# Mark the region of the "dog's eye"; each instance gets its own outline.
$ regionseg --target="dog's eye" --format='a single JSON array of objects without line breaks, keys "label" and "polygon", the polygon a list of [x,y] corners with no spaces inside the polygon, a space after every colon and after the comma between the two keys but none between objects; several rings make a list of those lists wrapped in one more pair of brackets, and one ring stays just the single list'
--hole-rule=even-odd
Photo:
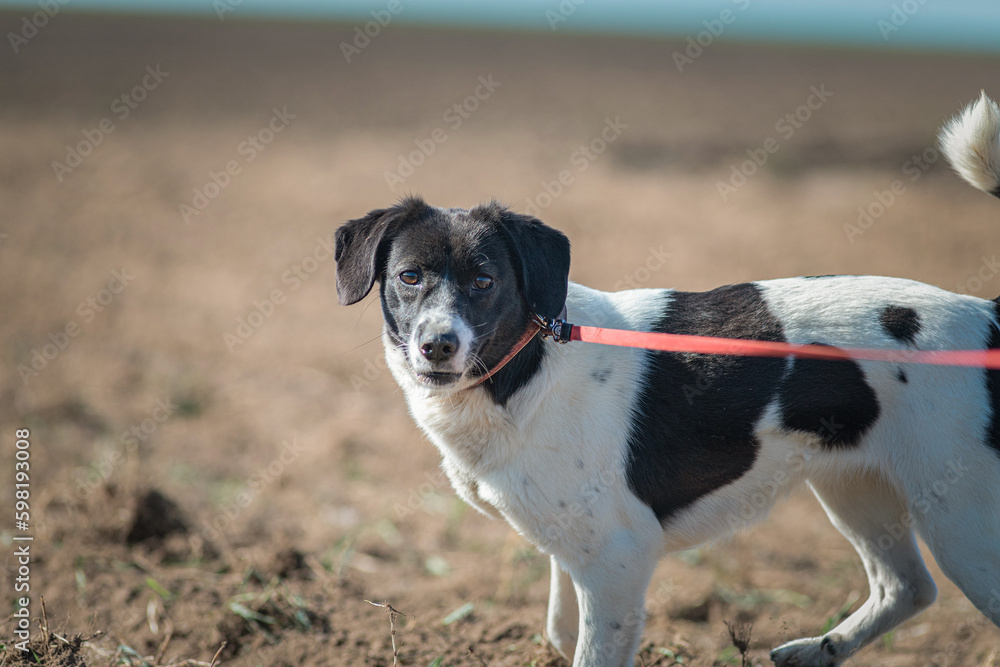
[{"label": "dog's eye", "polygon": [[405,284],[410,285],[417,285],[420,281],[420,277],[417,271],[408,270],[403,272],[399,275],[399,279]]},{"label": "dog's eye", "polygon": [[490,276],[484,275],[478,275],[473,282],[474,288],[477,290],[485,290],[490,288],[493,284],[493,280]]}]

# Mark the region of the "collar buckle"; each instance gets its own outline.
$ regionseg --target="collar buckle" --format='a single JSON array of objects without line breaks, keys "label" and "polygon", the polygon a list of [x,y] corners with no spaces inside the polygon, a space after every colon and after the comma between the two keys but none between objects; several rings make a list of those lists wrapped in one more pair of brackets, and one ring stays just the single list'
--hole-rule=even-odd
[{"label": "collar buckle", "polygon": [[543,338],[551,338],[556,342],[563,344],[570,342],[573,325],[560,318],[546,318],[537,314],[532,314],[532,320],[540,329],[539,333]]}]

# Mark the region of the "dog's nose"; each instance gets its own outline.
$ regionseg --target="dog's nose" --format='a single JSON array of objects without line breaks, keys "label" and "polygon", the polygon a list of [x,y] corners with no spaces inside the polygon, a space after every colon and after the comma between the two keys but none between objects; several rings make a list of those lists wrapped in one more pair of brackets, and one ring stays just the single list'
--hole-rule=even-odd
[{"label": "dog's nose", "polygon": [[449,360],[458,350],[459,343],[457,335],[453,333],[440,333],[432,336],[421,343],[419,348],[421,353],[428,361],[435,362],[441,362]]}]

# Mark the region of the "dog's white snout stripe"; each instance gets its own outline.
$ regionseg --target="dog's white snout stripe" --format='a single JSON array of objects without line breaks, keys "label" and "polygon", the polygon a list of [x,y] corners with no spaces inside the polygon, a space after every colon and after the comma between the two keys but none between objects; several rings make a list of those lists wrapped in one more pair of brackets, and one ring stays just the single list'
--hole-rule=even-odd
[{"label": "dog's white snout stripe", "polygon": [[421,346],[433,336],[452,334],[457,338],[457,349],[447,362],[436,365],[436,369],[445,369],[454,372],[460,372],[464,371],[474,335],[470,326],[459,316],[446,311],[437,310],[428,312],[421,316],[411,334],[409,348],[410,363],[415,370],[430,369],[431,363],[423,355],[420,350]]}]

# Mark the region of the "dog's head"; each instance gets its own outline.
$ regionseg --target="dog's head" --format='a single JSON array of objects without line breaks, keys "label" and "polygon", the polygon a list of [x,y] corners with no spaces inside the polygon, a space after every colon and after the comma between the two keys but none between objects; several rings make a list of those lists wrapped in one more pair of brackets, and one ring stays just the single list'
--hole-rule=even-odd
[{"label": "dog's head", "polygon": [[570,257],[569,242],[564,235],[532,217],[517,214],[494,202],[467,210],[433,208],[417,198],[407,198],[395,207],[375,210],[338,228],[336,235],[337,286],[340,303],[347,306],[363,299],[378,280],[386,335],[401,354],[414,380],[427,388],[442,390],[466,386],[498,364],[527,330],[532,312],[547,317],[558,317],[565,304]]}]

